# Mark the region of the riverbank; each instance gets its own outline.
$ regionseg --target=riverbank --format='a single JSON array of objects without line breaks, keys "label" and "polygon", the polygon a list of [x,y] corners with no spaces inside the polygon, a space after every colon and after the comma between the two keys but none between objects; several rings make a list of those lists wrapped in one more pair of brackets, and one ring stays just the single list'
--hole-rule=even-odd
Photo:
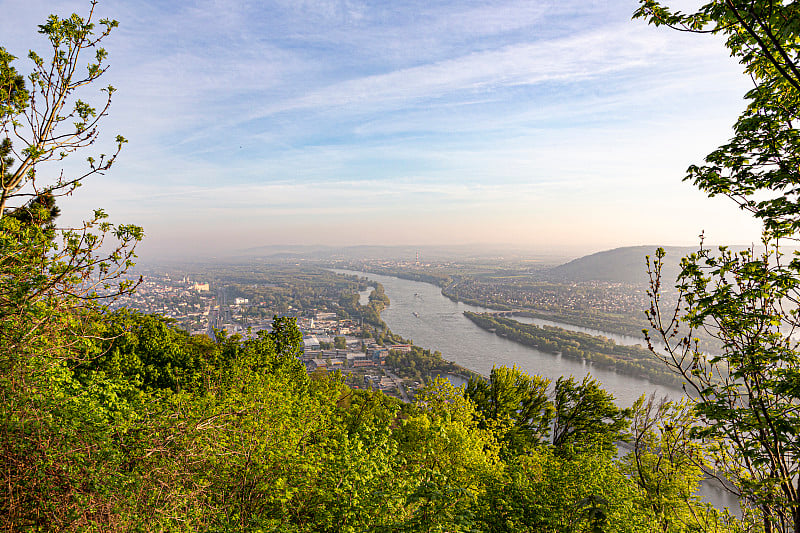
[{"label": "riverbank", "polygon": [[447,287],[442,287],[441,294],[445,297],[456,303],[461,302],[465,303],[469,305],[477,306],[499,311],[509,311],[514,308],[508,305],[486,303],[478,300],[461,296],[456,292],[451,293]]},{"label": "riverbank", "polygon": [[515,314],[527,317],[560,322],[583,328],[603,331],[623,336],[641,337],[642,328],[648,326],[643,313],[640,318],[627,315],[611,313],[545,309],[524,306],[520,308],[504,303],[487,301],[471,297],[459,291],[459,285],[465,281],[464,275],[425,272],[415,271],[411,272],[392,268],[377,268],[362,264],[363,273],[367,273],[430,284],[439,288],[443,296],[456,303],[460,302],[469,305],[499,311],[508,311],[515,310]]},{"label": "riverbank", "polygon": [[372,336],[378,344],[406,344],[411,346],[405,351],[391,350],[386,359],[387,366],[403,379],[409,381],[404,388],[413,391],[417,385],[430,382],[440,376],[444,377],[453,376],[459,381],[468,381],[472,378],[481,378],[480,374],[443,358],[441,352],[414,345],[413,341],[393,332],[383,320],[380,314],[390,305],[391,299],[386,295],[382,283],[370,280],[374,288],[366,297],[366,302],[362,302],[364,295],[356,293],[342,297],[340,304],[348,314],[360,316],[364,324],[372,328]]}]

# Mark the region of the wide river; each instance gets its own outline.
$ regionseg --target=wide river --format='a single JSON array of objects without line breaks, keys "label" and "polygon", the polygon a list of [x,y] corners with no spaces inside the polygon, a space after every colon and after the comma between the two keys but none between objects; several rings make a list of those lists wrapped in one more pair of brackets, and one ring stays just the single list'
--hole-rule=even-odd
[{"label": "wide river", "polygon": [[[444,358],[485,376],[489,375],[493,366],[516,366],[531,374],[543,376],[555,382],[561,376],[573,376],[581,378],[589,373],[614,395],[618,405],[628,407],[641,395],[655,393],[658,397],[667,396],[672,399],[679,399],[683,394],[681,390],[651,383],[646,380],[621,374],[589,364],[543,352],[511,341],[479,328],[463,315],[464,311],[484,312],[490,309],[452,301],[442,295],[439,287],[430,284],[370,273],[336,269],[338,273],[364,277],[381,283],[391,303],[380,315],[393,332],[413,341],[416,345],[441,352]],[[738,501],[719,484],[706,482],[701,485],[700,493],[703,499],[718,508],[727,507],[738,514]],[[558,326],[570,330],[606,336],[621,344],[644,343],[637,339],[556,322],[515,316],[514,319],[523,322]],[[361,303],[366,304],[371,289],[361,293]]]},{"label": "wide river", "polygon": [[[342,270],[335,270],[339,273],[362,276],[381,283],[391,303],[380,315],[393,332],[412,340],[416,345],[441,352],[444,358],[485,376],[489,375],[493,366],[516,366],[529,373],[539,375],[555,382],[561,376],[574,376],[579,379],[590,373],[607,391],[612,392],[619,406],[628,407],[641,395],[655,393],[658,397],[667,396],[674,400],[680,398],[682,391],[598,367],[576,360],[553,355],[522,345],[479,328],[463,315],[464,311],[484,312],[490,309],[452,301],[442,295],[439,287],[430,284],[370,273]],[[560,323],[522,317],[513,317],[520,322],[554,325],[572,330],[607,336],[619,343],[634,343],[635,339]]]}]

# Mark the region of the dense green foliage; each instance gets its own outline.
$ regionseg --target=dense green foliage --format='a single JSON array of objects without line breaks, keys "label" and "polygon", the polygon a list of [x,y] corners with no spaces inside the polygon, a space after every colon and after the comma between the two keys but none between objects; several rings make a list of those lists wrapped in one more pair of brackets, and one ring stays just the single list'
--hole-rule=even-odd
[{"label": "dense green foliage", "polygon": [[473,401],[483,417],[482,424],[487,427],[492,427],[500,438],[505,456],[518,455],[527,449],[546,443],[554,412],[554,408],[547,396],[549,381],[538,376],[531,377],[516,368],[493,368],[489,381],[472,377],[465,389],[465,395]]},{"label": "dense green foliage", "polygon": [[602,453],[611,453],[616,442],[626,441],[631,411],[619,409],[614,403],[614,398],[588,376],[579,384],[573,377],[558,379],[553,388],[552,399],[548,397],[550,381],[537,376],[530,376],[516,368],[499,367],[493,369],[489,380],[471,378],[465,389],[465,396],[471,399],[482,416],[482,427],[491,427],[499,438],[504,457],[514,457],[524,454],[528,450],[550,443],[554,452],[562,457],[571,456],[589,450]]},{"label": "dense green foliage", "polygon": [[[509,425],[489,417],[461,392],[442,380],[428,385],[409,406],[376,392],[348,390],[335,376],[308,376],[294,354],[300,340],[291,319],[276,324],[272,334],[261,333],[254,338],[192,336],[157,317],[124,311],[92,318],[103,333],[73,359],[50,360],[46,368],[28,369],[29,386],[5,387],[0,432],[2,475],[8,489],[1,503],[4,529],[197,531],[204,530],[359,531],[587,531],[602,511],[602,531],[647,531],[655,517],[637,484],[628,479],[606,450],[591,446],[570,448],[571,454],[541,441],[514,449],[500,442],[509,442]],[[506,395],[504,411],[520,424],[519,409],[530,402]],[[538,404],[530,406],[529,414],[547,402],[539,386]],[[517,382],[541,383],[514,370]]]}]

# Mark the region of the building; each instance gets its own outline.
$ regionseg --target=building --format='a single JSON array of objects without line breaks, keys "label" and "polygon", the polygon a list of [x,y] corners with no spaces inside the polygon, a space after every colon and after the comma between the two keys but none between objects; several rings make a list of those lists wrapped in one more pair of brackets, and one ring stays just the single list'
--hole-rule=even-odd
[{"label": "building", "polygon": [[411,346],[413,345],[407,344],[396,344],[392,345],[389,345],[388,348],[390,350],[394,350],[402,352],[407,352],[405,353],[411,352]]},{"label": "building", "polygon": [[309,361],[306,365],[309,372],[312,372],[318,369],[327,370],[327,363],[322,359],[316,358]]},{"label": "building", "polygon": [[312,336],[307,337],[303,340],[304,344],[304,353],[311,351],[316,351],[320,350],[320,342],[317,337],[312,335]]}]

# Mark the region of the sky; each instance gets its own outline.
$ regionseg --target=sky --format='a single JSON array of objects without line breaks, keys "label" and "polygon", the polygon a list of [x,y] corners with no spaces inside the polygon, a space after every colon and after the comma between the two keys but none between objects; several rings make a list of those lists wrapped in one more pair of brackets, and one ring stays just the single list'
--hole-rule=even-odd
[{"label": "sky", "polygon": [[[750,83],[717,37],[680,33],[630,19],[638,3],[626,0],[414,1],[307,0],[243,1],[215,0],[100,0],[95,14],[121,22],[105,43],[111,67],[101,80],[118,88],[95,152],[108,151],[115,135],[122,134],[129,142],[108,174],[91,177],[71,198],[62,200],[63,222],[77,223],[99,206],[109,211],[112,221],[143,225],[146,237],[139,249],[141,257],[223,254],[269,244],[381,244],[428,245],[497,243],[532,249],[568,249],[580,253],[639,244],[693,245],[703,230],[709,243],[745,244],[759,240],[759,226],[726,198],[709,198],[682,180],[685,170],[728,139]],[[17,57],[17,70],[28,72],[27,50],[47,51],[47,44],[35,29],[50,15],[88,14],[88,1],[0,0],[0,44]],[[73,173],[88,152],[64,163]]]}]

